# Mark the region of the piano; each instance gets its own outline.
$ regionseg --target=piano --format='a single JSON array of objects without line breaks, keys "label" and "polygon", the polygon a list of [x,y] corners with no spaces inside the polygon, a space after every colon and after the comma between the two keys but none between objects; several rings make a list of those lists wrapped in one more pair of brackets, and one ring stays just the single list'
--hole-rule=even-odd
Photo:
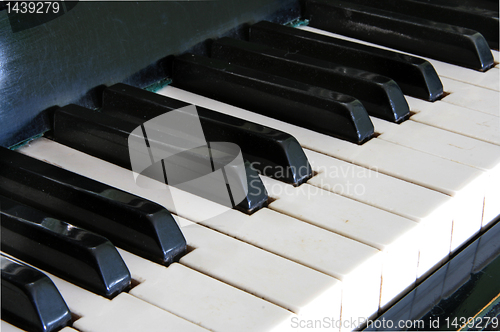
[{"label": "piano", "polygon": [[[436,311],[443,305],[459,294],[475,299],[468,291],[486,269],[491,275],[498,264],[500,156],[500,88],[498,36],[490,24],[498,30],[498,4],[494,1],[441,0],[430,4],[422,0],[379,1],[275,0],[239,1],[100,2],[5,2],[0,5],[0,193],[2,230],[2,331],[225,331],[388,330],[380,322],[414,321],[438,317],[455,325],[425,325],[425,329],[462,328],[467,324]],[[256,194],[228,207],[213,198],[211,190],[199,194],[147,177],[138,186],[126,141],[135,128],[144,129],[137,136],[153,145],[165,143],[149,134],[182,135],[182,129],[171,125],[169,131],[144,126],[158,114],[195,104],[210,150],[219,140],[237,142],[244,156],[246,177],[235,177],[244,188],[252,173],[261,172],[245,189]],[[498,288],[491,284],[473,316],[483,324],[498,301]],[[292,176],[278,175],[278,165],[292,168]],[[220,159],[210,156],[211,165],[228,161],[224,150]],[[497,329],[497,317],[479,328]],[[79,269],[102,281],[90,281],[80,276]],[[92,274],[86,270],[89,259],[96,261]],[[50,303],[39,297],[32,294],[50,294]],[[186,157],[203,154],[198,148]],[[332,52],[338,45],[350,51],[340,51]],[[394,328],[414,329],[418,324]],[[466,26],[457,26],[457,16]]]}]

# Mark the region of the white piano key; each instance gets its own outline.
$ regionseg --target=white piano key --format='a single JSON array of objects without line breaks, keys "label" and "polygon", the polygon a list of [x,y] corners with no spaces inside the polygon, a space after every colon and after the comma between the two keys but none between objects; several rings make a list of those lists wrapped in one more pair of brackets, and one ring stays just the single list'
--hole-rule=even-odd
[{"label": "white piano key", "polygon": [[[484,72],[477,71],[467,68],[443,62],[438,60],[432,59],[387,47],[375,44],[365,41],[345,36],[306,26],[301,26],[300,29],[320,34],[350,41],[357,43],[397,52],[404,54],[410,54],[426,60],[432,64],[438,74],[442,78],[447,78],[494,90],[499,92],[499,85],[498,81],[499,77],[499,72],[493,69],[498,69],[498,63],[496,67]],[[498,51],[491,50],[496,62],[498,62]],[[448,91],[448,88],[443,81],[445,91]]]},{"label": "white piano key", "polygon": [[[439,76],[453,79],[458,81],[493,90],[500,91],[500,70],[496,67],[492,68],[486,72],[480,72],[472,69],[460,67],[439,61],[427,59],[431,62]],[[445,84],[445,91],[448,91]]]},{"label": "white piano key", "polygon": [[440,101],[472,109],[481,112],[496,116],[500,116],[499,101],[499,92],[450,79],[444,77],[440,77],[446,92],[450,92],[450,95],[445,97]]},{"label": "white piano key", "polygon": [[437,128],[413,121],[406,121],[398,125],[373,117],[371,118],[377,132],[381,134],[378,138],[384,140],[453,161],[480,169],[486,171],[493,169],[496,165],[500,164],[500,147],[495,145]]},{"label": "white piano key", "polygon": [[[358,242],[268,209],[261,209],[249,217],[233,210],[227,212],[212,219],[203,221],[203,224],[244,241],[332,276],[342,281],[342,317],[368,317],[372,315],[378,310],[380,293],[382,256],[379,250]],[[356,298],[356,294],[364,294],[362,304]]]},{"label": "white piano key", "polygon": [[199,326],[181,318],[158,307],[126,293],[121,293],[109,303],[108,307],[100,308],[99,314],[84,317],[79,319],[74,323],[74,327],[81,331],[92,332],[135,332],[139,331],[158,332],[167,330],[176,331],[185,331],[202,332],[207,330]]},{"label": "white piano key", "polygon": [[[498,188],[493,183],[500,183],[500,147],[496,145],[491,144],[430,126],[411,121],[406,121],[399,125],[392,124],[378,119],[373,119],[376,128],[380,124],[382,134],[378,138],[402,145],[437,156],[471,166],[485,171],[486,183],[491,189],[486,189],[483,216],[483,223],[487,223],[495,217],[499,210],[491,208],[491,202],[499,200]],[[489,210],[494,210],[490,214]]]},{"label": "white piano key", "polygon": [[310,184],[399,215],[419,223],[421,229],[420,238],[416,240],[419,245],[419,264],[417,274],[419,278],[427,275],[432,268],[438,265],[448,257],[451,241],[454,210],[451,197],[435,191],[392,177],[315,152],[306,149],[305,151],[313,170],[319,173],[307,182]]},{"label": "white piano key", "polygon": [[500,213],[499,211],[500,193],[499,187],[500,185],[500,165],[498,165],[491,173],[487,180],[487,185],[485,191],[484,207],[483,214],[482,227],[485,228],[491,224],[491,222],[495,220]]},{"label": "white piano key", "polygon": [[[146,280],[131,290],[130,294],[156,306],[186,319],[212,331],[279,331],[280,326],[290,325],[291,318],[294,316],[291,312],[201,273],[177,263],[173,263],[168,268],[158,265],[154,272],[149,266],[148,276]],[[143,264],[134,265],[135,259],[130,260],[128,255],[122,253],[127,265],[132,272]]]},{"label": "white piano key", "polygon": [[496,65],[497,69],[499,65],[498,63],[500,62],[500,58],[499,51],[493,50],[492,49],[492,54],[494,58],[494,60],[497,64]]},{"label": "white piano key", "polygon": [[79,317],[73,322],[73,327],[81,331],[96,332],[110,332],[114,331],[118,332],[155,331],[164,331],[165,326],[171,326],[174,331],[186,331],[201,332],[207,330],[201,327],[153,305],[136,298],[126,293],[121,293],[111,300],[95,294],[57,277],[40,269],[38,269],[47,275],[54,283],[61,294],[72,314]]},{"label": "white piano key", "polygon": [[356,164],[383,170],[386,174],[419,184],[431,189],[442,192],[454,197],[453,204],[462,207],[463,215],[455,215],[452,237],[451,251],[455,250],[461,244],[480,231],[481,226],[486,177],[485,173],[471,167],[443,159],[429,154],[406,148],[397,149],[395,144],[381,140],[372,140],[361,147],[360,152],[351,160]]},{"label": "white piano key", "polygon": [[263,181],[270,197],[276,198],[269,207],[275,210],[352,239],[371,246],[379,250],[383,253],[382,283],[380,305],[383,309],[393,301],[399,294],[413,286],[416,279],[418,263],[418,240],[421,239],[419,224],[413,221],[377,208],[341,196],[307,184],[297,187],[263,176]]},{"label": "white piano key", "polygon": [[466,108],[438,101],[431,103],[410,97],[406,97],[412,111],[417,113],[411,116],[411,120],[439,128],[459,134],[494,144],[500,145],[500,119],[495,116],[476,111]]},{"label": "white piano key", "polygon": [[[342,317],[370,317],[378,311],[380,291],[382,254],[374,248],[268,209],[262,209],[249,216],[235,210],[229,210],[213,218],[207,220],[205,214],[221,208],[219,205],[186,192],[183,201],[184,208],[177,211],[168,200],[164,190],[147,189],[136,186],[130,171],[45,139],[39,139],[21,149],[22,152],[36,158],[42,159],[72,171],[149,199],[170,209],[182,217],[199,223],[281,256],[329,275],[342,281]],[[363,297],[363,302],[359,302],[360,293]]]},{"label": "white piano key", "polygon": [[341,281],[319,272],[250,245],[179,217],[177,217],[189,246],[196,248],[180,259],[180,263],[224,282],[276,304],[297,314],[302,319],[321,319],[325,317],[331,317],[340,321],[341,297]]}]

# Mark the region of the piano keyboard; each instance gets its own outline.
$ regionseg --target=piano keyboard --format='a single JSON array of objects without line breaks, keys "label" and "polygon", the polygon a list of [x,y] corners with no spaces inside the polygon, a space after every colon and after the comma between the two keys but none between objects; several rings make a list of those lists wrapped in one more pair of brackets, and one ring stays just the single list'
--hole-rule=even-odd
[{"label": "piano keyboard", "polygon": [[[447,97],[432,103],[406,96],[412,114],[409,120],[397,124],[371,117],[377,136],[362,145],[358,145],[208,98],[171,86],[160,89],[159,94],[283,131],[294,136],[303,148],[314,172],[307,182],[297,187],[266,176],[260,176],[271,199],[268,206],[248,215],[235,209],[227,211],[217,203],[170,187],[181,198],[174,207],[161,191],[137,186],[131,171],[44,138],[38,138],[17,151],[163,205],[175,216],[190,249],[179,261],[166,267],[124,250],[118,249],[131,274],[133,287],[112,299],[102,297],[46,272],[59,290],[73,316],[73,325],[60,331],[292,331],[306,329],[308,322],[322,321],[323,329],[348,331],[363,325],[366,319],[374,318],[431,273],[462,245],[488,227],[500,212],[498,185],[500,181],[500,133],[498,52],[492,51],[497,65],[484,73],[429,59],[441,78]],[[365,44],[369,43],[309,27],[299,29]],[[2,321],[2,331],[19,331],[16,327]]]}]

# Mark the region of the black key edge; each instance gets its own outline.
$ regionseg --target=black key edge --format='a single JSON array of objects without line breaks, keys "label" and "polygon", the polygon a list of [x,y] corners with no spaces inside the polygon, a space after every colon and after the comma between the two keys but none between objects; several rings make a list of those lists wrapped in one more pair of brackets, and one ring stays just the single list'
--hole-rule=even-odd
[{"label": "black key edge", "polygon": [[32,331],[40,331],[49,332],[56,331],[70,324],[71,320],[71,314],[64,300],[53,282],[43,273],[29,266],[11,259],[2,254],[0,257],[2,267],[1,272],[1,293],[2,319],[20,328]]},{"label": "black key edge", "polygon": [[109,298],[113,297],[130,286],[131,277],[128,269],[117,250],[108,239],[96,234],[74,226],[52,217],[48,214],[0,195],[0,202],[2,209],[0,213],[2,234],[1,243],[3,251],[22,260],[90,291]]},{"label": "black key edge", "polygon": [[[251,42],[261,43],[269,46],[287,50],[291,53],[295,53],[333,62],[338,61],[342,64],[350,65],[357,68],[377,73],[394,79],[405,94],[424,100],[435,101],[443,95],[443,86],[433,66],[427,61],[417,57],[377,48],[311,32],[284,26],[266,21],[261,21],[251,26],[249,34]],[[379,66],[380,60],[387,65],[384,67]],[[342,60],[338,59],[341,54],[346,55]],[[375,55],[377,62],[373,61]],[[352,54],[357,54],[356,58]],[[397,65],[392,64],[396,61]]]},{"label": "black key edge", "polygon": [[[173,82],[174,86],[255,112],[310,129],[327,135],[341,138],[355,143],[360,144],[372,137],[374,133],[373,125],[366,111],[361,103],[353,97],[290,80],[233,65],[217,59],[211,59],[190,54],[186,54],[174,59]],[[324,121],[312,121],[311,119],[319,116],[323,117]],[[308,113],[308,117],[303,116]]]}]

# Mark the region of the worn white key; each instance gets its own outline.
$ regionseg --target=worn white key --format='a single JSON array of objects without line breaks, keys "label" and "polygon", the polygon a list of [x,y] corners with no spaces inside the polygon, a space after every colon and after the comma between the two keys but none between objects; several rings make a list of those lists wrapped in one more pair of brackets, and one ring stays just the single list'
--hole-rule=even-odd
[{"label": "worn white key", "polygon": [[202,332],[207,330],[158,307],[126,293],[121,293],[115,298],[105,307],[101,307],[98,314],[81,318],[74,323],[74,327],[81,331],[96,332],[131,332],[144,331],[159,332],[168,329],[174,331],[197,331]]},{"label": "worn white key", "polygon": [[408,219],[307,184],[297,187],[263,176],[263,181],[270,197],[277,199],[268,206],[272,209],[371,246],[381,251],[383,255],[382,283],[380,305],[383,309],[401,293],[413,286],[416,278],[418,263],[418,252],[417,241],[421,238],[419,224]]},{"label": "worn white key", "polygon": [[159,265],[153,266],[149,263],[146,271],[142,271],[145,265],[141,258],[121,251],[123,257],[132,274],[144,281],[132,289],[129,293],[147,302],[213,331],[280,331],[280,325],[289,326],[293,314],[282,308],[187,267],[177,263],[171,264],[168,268]]},{"label": "worn white key", "polygon": [[491,224],[491,222],[495,220],[500,213],[499,211],[500,193],[499,186],[500,188],[500,164],[492,172],[490,177],[486,180],[488,184],[485,190],[484,208],[483,213],[482,227],[484,228]]},{"label": "worn white key", "polygon": [[411,121],[406,121],[399,125],[378,119],[372,118],[377,131],[383,133],[377,138],[402,145],[440,157],[480,169],[485,171],[486,181],[486,186],[491,188],[486,190],[484,206],[487,215],[483,217],[483,222],[487,223],[495,216],[490,216],[488,210],[490,210],[493,201],[498,201],[498,186],[494,184],[498,182],[500,170],[500,147],[496,145],[491,144],[430,126]]},{"label": "worn white key", "polygon": [[325,317],[331,317],[336,321],[340,320],[341,298],[341,282],[334,278],[235,239],[197,224],[190,222],[183,218],[176,217],[189,246],[195,249],[180,259],[180,263],[268,301],[278,305],[295,313],[301,319],[321,319]]},{"label": "worn white key", "polygon": [[[439,76],[449,78],[466,83],[497,91],[500,91],[499,83],[500,79],[500,70],[496,67],[492,68],[486,72],[480,72],[472,69],[461,67],[435,60],[427,59],[434,67]],[[446,85],[444,91],[448,91]]]},{"label": "worn white key", "polygon": [[[353,38],[306,26],[301,26],[300,29],[319,34],[333,37],[350,41],[357,43],[397,52],[399,53],[413,55],[426,60],[431,63],[440,77],[449,78],[458,81],[460,81],[485,88],[497,91],[499,90],[499,85],[498,81],[499,77],[499,72],[492,69],[498,69],[498,64],[496,67],[485,72],[481,72],[447,63],[437,60],[413,54],[384,46]],[[496,62],[499,55],[497,51],[491,50]],[[448,90],[447,86],[443,83],[446,92]]]},{"label": "worn white key", "polygon": [[80,317],[73,323],[73,327],[81,331],[96,332],[123,332],[150,331],[157,332],[164,331],[165,326],[170,326],[175,331],[203,332],[208,330],[181,318],[173,314],[125,293],[121,293],[116,297],[111,300],[97,295],[42,270],[52,281],[53,281],[66,303],[72,314]]},{"label": "worn white key", "polygon": [[305,149],[306,154],[312,167],[318,174],[309,180],[309,184],[319,187],[410,219],[419,224],[421,229],[420,238],[416,240],[419,247],[419,263],[417,275],[420,278],[426,276],[431,271],[433,267],[438,265],[448,257],[451,241],[453,216],[456,212],[453,206],[451,197],[435,191],[349,163],[315,152]]},{"label": "worn white key", "polygon": [[[342,317],[370,317],[378,311],[380,291],[382,254],[374,248],[268,209],[263,209],[249,216],[234,210],[227,211],[213,218],[207,220],[205,214],[222,207],[217,204],[185,192],[182,201],[183,207],[172,206],[164,190],[148,189],[136,186],[130,171],[45,139],[38,139],[20,151],[33,157],[45,160],[78,173],[157,202],[177,214],[190,220],[201,223],[211,228],[249,243],[334,277],[342,281]],[[363,294],[363,302],[359,303],[359,294]]]},{"label": "worn white key", "polygon": [[496,165],[500,164],[500,147],[495,145],[437,128],[413,121],[406,121],[398,125],[373,117],[371,118],[377,132],[381,134],[378,138],[384,140],[453,161],[480,169],[484,171],[492,170]]},{"label": "worn white key", "polygon": [[481,112],[496,116],[500,116],[499,99],[499,92],[491,90],[465,83],[443,77],[441,79],[446,92],[450,92],[450,94],[442,99],[442,101],[452,104],[472,109]]},{"label": "worn white key", "polygon": [[[210,220],[204,220],[203,224],[227,234],[332,276],[342,281],[342,317],[369,317],[377,311],[379,304],[382,262],[382,255],[379,250],[342,236],[306,223],[280,213],[267,209],[261,209],[249,217],[233,210],[229,211]],[[362,304],[358,300],[356,294],[364,294]]]},{"label": "worn white key", "polygon": [[[381,140],[372,140],[360,147],[360,153],[351,160],[356,164],[368,167],[377,167],[379,171],[383,170],[386,174],[419,184],[431,189],[439,191],[454,197],[454,205],[463,207],[464,215],[455,216],[452,237],[451,251],[453,251],[479,231],[481,227],[486,175],[482,171],[428,154],[400,146]],[[396,146],[402,149],[395,148]]]},{"label": "worn white key", "polygon": [[500,145],[500,119],[495,116],[476,111],[466,108],[438,101],[431,103],[411,97],[406,97],[412,111],[417,113],[411,116],[411,120],[439,128],[459,134],[494,144]]}]

